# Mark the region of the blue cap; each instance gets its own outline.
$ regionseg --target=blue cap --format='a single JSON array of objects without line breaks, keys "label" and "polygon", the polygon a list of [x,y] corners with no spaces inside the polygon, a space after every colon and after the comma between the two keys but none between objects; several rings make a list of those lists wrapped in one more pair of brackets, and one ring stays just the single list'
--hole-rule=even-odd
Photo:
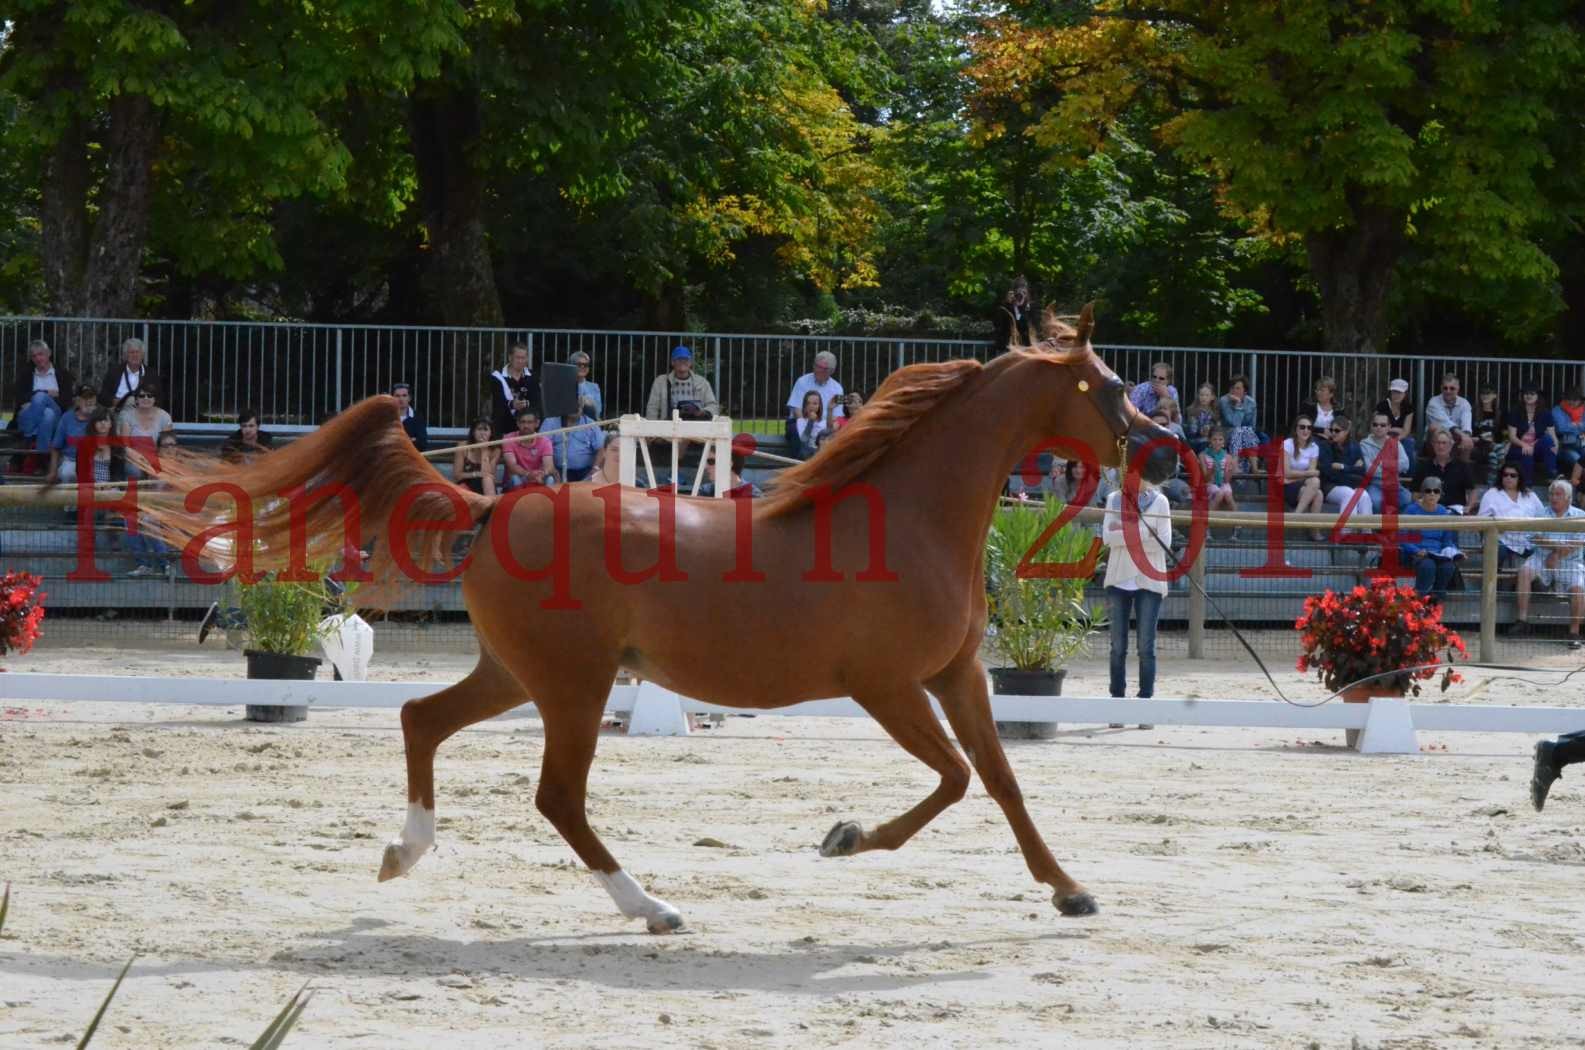
[{"label": "blue cap", "polygon": [[693,356],[691,351],[686,345],[678,345],[672,350],[671,359],[674,360],[681,358],[691,360]]}]

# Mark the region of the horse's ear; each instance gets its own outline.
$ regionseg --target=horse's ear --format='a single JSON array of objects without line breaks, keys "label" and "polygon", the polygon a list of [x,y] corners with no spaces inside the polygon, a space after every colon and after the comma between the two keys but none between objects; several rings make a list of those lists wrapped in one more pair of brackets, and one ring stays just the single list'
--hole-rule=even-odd
[{"label": "horse's ear", "polygon": [[1094,328],[1094,301],[1084,304],[1077,321],[1077,331],[1075,341],[1081,347],[1088,345]]}]

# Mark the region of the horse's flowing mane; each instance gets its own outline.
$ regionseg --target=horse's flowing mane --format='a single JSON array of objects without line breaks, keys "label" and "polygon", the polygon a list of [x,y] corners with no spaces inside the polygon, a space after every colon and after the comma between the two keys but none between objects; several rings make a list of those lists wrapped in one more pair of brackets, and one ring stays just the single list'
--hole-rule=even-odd
[{"label": "horse's flowing mane", "polygon": [[[860,478],[914,426],[949,395],[956,392],[988,367],[977,360],[965,359],[938,363],[909,365],[890,374],[854,420],[842,428],[817,454],[801,465],[780,472],[769,494],[757,506],[769,518],[790,513],[807,503],[813,491],[826,486],[835,490]],[[1049,309],[1044,318],[1043,339],[1033,347],[1010,349],[1005,358],[1036,358],[1055,364],[1067,364],[1083,353],[1088,341],[1088,323],[1082,319],[1077,330]]]}]

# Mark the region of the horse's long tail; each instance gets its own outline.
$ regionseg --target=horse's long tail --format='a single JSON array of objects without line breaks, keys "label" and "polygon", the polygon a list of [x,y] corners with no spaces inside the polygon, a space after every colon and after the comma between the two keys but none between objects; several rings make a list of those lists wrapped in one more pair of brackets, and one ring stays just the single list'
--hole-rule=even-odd
[{"label": "horse's long tail", "polygon": [[[341,562],[350,547],[376,546],[368,570],[373,578],[359,592],[359,605],[379,605],[414,567],[430,572],[446,563],[450,534],[472,528],[497,502],[451,483],[418,452],[403,430],[396,399],[382,395],[358,402],[309,435],[244,465],[185,455],[160,459],[160,479],[170,487],[140,499],[140,519],[149,532],[204,561],[256,572],[320,570]],[[392,542],[393,512],[399,512],[409,531],[400,553]]]}]

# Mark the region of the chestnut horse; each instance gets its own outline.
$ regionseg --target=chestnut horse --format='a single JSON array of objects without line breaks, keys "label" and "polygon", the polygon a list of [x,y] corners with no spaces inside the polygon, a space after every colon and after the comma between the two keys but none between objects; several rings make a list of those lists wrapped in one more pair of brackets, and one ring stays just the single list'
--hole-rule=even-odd
[{"label": "chestnut horse", "polygon": [[[402,707],[409,803],[405,825],[383,854],[380,881],[408,873],[435,841],[434,759],[439,745],[457,731],[530,701],[538,705],[545,744],[536,803],[627,916],[644,919],[651,933],[679,929],[682,915],[627,875],[587,822],[586,784],[610,687],[620,667],[684,695],[737,708],[774,708],[812,699],[851,696],[905,749],[938,774],[936,789],[907,812],[867,829],[854,821],[837,822],[818,849],[827,858],[898,848],[968,789],[971,763],[1005,814],[1033,878],[1053,888],[1053,903],[1064,916],[1092,914],[1097,904],[1049,852],[1027,811],[995,730],[979,648],[987,622],[982,547],[1005,480],[1025,451],[1058,434],[1089,447],[1101,465],[1118,465],[1126,444],[1171,438],[1133,408],[1090,346],[1091,312],[1087,306],[1074,328],[1049,317],[1046,342],[980,363],[971,359],[906,367],[889,376],[860,415],[811,460],[782,474],[764,500],[661,499],[632,488],[578,484],[485,498],[450,484],[408,443],[391,397],[368,398],[281,451],[244,466],[174,464],[166,473],[176,490],[145,513],[156,534],[222,556],[248,545],[212,541],[216,528],[250,518],[255,571],[287,565],[294,514],[281,495],[303,486],[340,495],[296,512],[297,565],[326,562],[342,549],[345,511],[361,514],[362,536],[380,539],[371,568],[377,585],[426,565],[441,566],[453,532],[480,529],[460,580],[481,653],[475,670],[456,684]],[[1165,446],[1143,460],[1145,477],[1159,481],[1176,469],[1176,454]],[[429,530],[415,561],[409,536],[390,531],[394,513]],[[928,703],[927,690],[938,699],[969,762],[955,748]],[[226,501],[181,495],[217,482],[230,486]],[[787,624],[818,625],[821,642],[792,629]]]}]

